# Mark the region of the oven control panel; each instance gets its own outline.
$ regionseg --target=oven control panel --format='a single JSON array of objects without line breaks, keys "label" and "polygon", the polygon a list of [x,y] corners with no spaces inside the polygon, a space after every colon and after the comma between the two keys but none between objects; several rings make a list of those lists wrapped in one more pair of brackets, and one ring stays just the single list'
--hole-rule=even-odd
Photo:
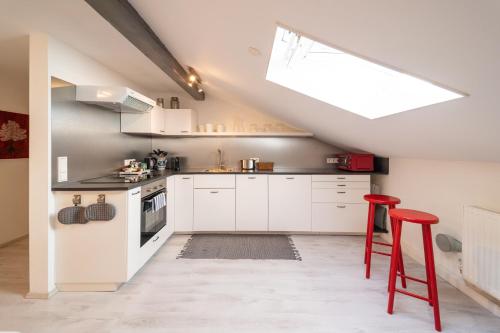
[{"label": "oven control panel", "polygon": [[166,179],[162,179],[162,180],[155,181],[145,185],[141,186],[141,195],[142,197],[147,196],[153,193],[164,190],[166,187]]}]

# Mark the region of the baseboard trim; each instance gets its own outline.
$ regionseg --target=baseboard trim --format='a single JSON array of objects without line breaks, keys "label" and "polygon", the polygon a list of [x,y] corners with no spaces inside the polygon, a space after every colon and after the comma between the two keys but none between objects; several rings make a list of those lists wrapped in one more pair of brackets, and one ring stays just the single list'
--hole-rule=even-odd
[{"label": "baseboard trim", "polygon": [[8,241],[1,244],[0,243],[0,248],[3,248],[8,246],[16,242],[26,238],[28,237],[28,234],[26,234]]},{"label": "baseboard trim", "polygon": [[117,291],[120,287],[122,283],[58,283],[56,285],[58,291],[63,292],[112,292]]},{"label": "baseboard trim", "polygon": [[[205,234],[241,234],[264,235],[299,235],[322,236],[364,236],[367,234],[363,232],[312,232],[306,231],[302,232],[288,231],[176,231],[173,235],[182,235]],[[375,232],[374,234],[375,236],[384,234],[386,233]]]},{"label": "baseboard trim", "polygon": [[42,293],[28,292],[25,296],[26,299],[49,299],[57,293],[59,291],[55,288],[50,291],[51,292],[46,293]]}]

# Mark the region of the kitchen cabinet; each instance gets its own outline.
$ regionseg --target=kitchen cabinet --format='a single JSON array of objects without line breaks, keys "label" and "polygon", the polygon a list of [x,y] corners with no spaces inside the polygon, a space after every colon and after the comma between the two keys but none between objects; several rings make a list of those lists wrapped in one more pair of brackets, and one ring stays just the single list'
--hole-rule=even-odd
[{"label": "kitchen cabinet", "polygon": [[154,134],[164,135],[166,131],[165,127],[166,123],[166,110],[160,107],[154,106],[149,112],[143,113],[121,113],[121,132],[126,133]]},{"label": "kitchen cabinet", "polygon": [[199,188],[194,190],[194,218],[193,229],[196,231],[235,231],[235,189],[230,189],[226,188],[222,189],[203,189]]},{"label": "kitchen cabinet", "polygon": [[236,231],[268,231],[268,204],[269,200],[268,195],[268,175],[236,175]]},{"label": "kitchen cabinet", "polygon": [[59,291],[113,291],[118,289],[121,284],[128,281],[151,257],[164,243],[172,233],[171,229],[164,227],[151,239],[141,247],[140,241],[141,233],[141,188],[136,188],[126,191],[90,191],[78,192],[68,191],[54,192],[55,211],[71,205],[74,193],[81,195],[81,206],[86,207],[96,202],[98,195],[104,194],[106,202],[114,206],[116,214],[112,221],[91,221],[85,224],[61,224],[54,218],[53,223],[55,234],[55,283]]},{"label": "kitchen cabinet", "polygon": [[356,233],[365,233],[366,229],[368,205],[364,204],[334,203],[312,203],[312,231],[323,232]]},{"label": "kitchen cabinet", "polygon": [[175,232],[189,232],[193,230],[193,203],[194,205],[193,193],[194,175],[176,175],[174,183],[174,206],[175,228]]},{"label": "kitchen cabinet", "polygon": [[213,174],[209,175],[205,174],[206,175],[194,175],[194,187],[197,188],[213,189],[228,188],[235,188],[235,175],[231,175]]},{"label": "kitchen cabinet", "polygon": [[311,231],[311,175],[269,175],[269,231]]},{"label": "kitchen cabinet", "polygon": [[189,134],[197,131],[197,115],[195,111],[191,109],[165,109],[165,135],[178,135]]},{"label": "kitchen cabinet", "polygon": [[312,231],[321,232],[360,233],[366,233],[366,223],[368,206],[366,202],[363,198],[364,195],[370,193],[370,175],[313,175],[312,180]]}]

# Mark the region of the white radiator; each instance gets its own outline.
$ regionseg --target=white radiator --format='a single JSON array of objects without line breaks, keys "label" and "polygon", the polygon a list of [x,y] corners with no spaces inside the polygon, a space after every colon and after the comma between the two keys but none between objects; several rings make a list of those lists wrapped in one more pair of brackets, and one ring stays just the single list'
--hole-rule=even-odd
[{"label": "white radiator", "polygon": [[497,303],[500,302],[500,213],[495,212],[471,206],[464,208],[464,225],[462,245],[463,259],[463,276],[466,282]]}]

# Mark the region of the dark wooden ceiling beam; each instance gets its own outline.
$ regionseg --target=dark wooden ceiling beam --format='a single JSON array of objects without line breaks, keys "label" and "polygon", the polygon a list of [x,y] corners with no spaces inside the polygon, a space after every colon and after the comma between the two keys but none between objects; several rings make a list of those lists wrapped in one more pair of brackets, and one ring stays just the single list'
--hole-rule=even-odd
[{"label": "dark wooden ceiling beam", "polygon": [[184,67],[179,63],[154,32],[130,3],[126,0],[84,0],[134,45],[164,72],[170,77],[196,100],[204,100],[205,96],[204,92],[199,92],[196,82],[192,87],[188,84],[188,74]]}]

